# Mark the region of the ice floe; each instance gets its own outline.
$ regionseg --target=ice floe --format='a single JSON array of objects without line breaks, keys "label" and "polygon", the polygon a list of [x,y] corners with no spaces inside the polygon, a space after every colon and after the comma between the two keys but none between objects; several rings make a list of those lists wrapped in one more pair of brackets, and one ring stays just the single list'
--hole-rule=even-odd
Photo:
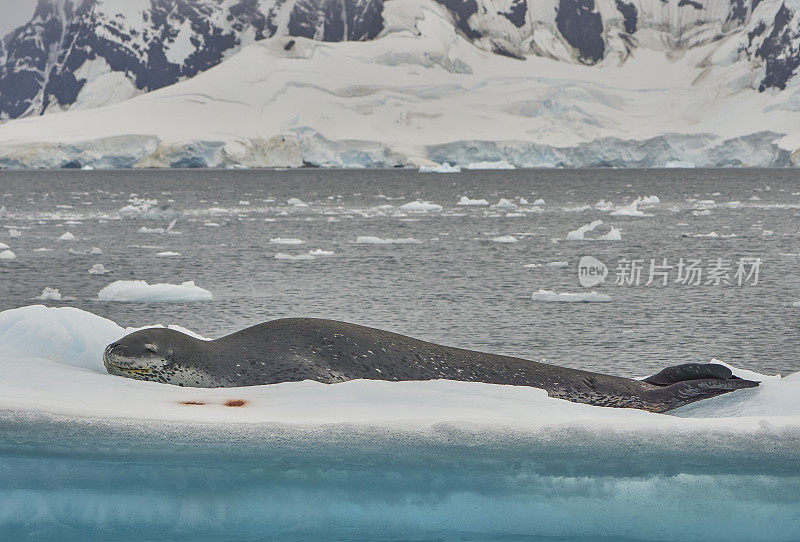
[{"label": "ice floe", "polygon": [[617,207],[614,211],[610,212],[610,216],[621,217],[621,216],[630,217],[652,217],[655,215],[646,213],[638,209],[638,206],[643,203],[642,198],[638,198],[629,204],[624,206]]},{"label": "ice floe", "polygon": [[422,242],[414,238],[399,238],[395,239],[389,238],[382,238],[374,236],[358,236],[355,243],[360,244],[386,245],[401,244],[419,244]]},{"label": "ice floe", "polygon": [[302,240],[297,238],[270,238],[270,244],[287,245],[300,245],[306,242]]},{"label": "ice floe", "polygon": [[34,299],[45,301],[58,301],[62,299],[62,295],[57,288],[45,287],[40,295]]},{"label": "ice floe", "polygon": [[293,197],[294,198],[289,198],[287,201],[287,205],[294,207],[308,207],[308,204],[301,200],[301,199]]},{"label": "ice floe", "polygon": [[544,289],[540,290],[532,294],[532,300],[542,302],[609,302],[613,299],[608,295],[592,291],[590,292],[577,292],[579,293],[565,292],[557,293],[553,291]]},{"label": "ice floe", "polygon": [[599,226],[603,225],[603,221],[599,219],[590,223],[568,233],[566,237],[567,240],[606,240],[610,241],[621,240],[621,232],[613,226],[610,226],[610,230],[606,233],[595,237],[587,237],[586,233],[594,232]]},{"label": "ice floe", "polygon": [[309,253],[300,254],[276,253],[274,256],[275,259],[287,261],[306,261],[315,260],[315,256],[314,256]]},{"label": "ice floe", "polygon": [[332,251],[321,249],[314,249],[309,251],[309,254],[313,256],[321,256],[325,257],[330,256],[334,256],[334,251]]},{"label": "ice floe", "polygon": [[514,203],[510,200],[506,198],[500,198],[498,202],[491,207],[501,210],[514,210],[518,208],[518,205]]},{"label": "ice floe", "polygon": [[466,196],[461,196],[460,200],[457,203],[457,205],[462,206],[488,206],[489,202],[485,199],[471,199]]},{"label": "ice floe", "polygon": [[91,274],[94,275],[103,275],[111,272],[102,264],[98,263],[99,264],[93,264],[91,268],[87,271]]},{"label": "ice floe", "polygon": [[7,249],[5,250],[0,251],[0,260],[12,260],[16,259],[16,254],[12,251]]},{"label": "ice floe", "polygon": [[158,257],[171,257],[180,256],[180,253],[172,251],[162,251],[164,252],[159,252],[155,254]]},{"label": "ice floe", "polygon": [[519,239],[514,236],[510,235],[504,236],[499,236],[491,238],[490,240],[495,243],[507,244],[511,244],[519,242]]},{"label": "ice floe", "polygon": [[137,233],[148,234],[161,234],[165,233],[165,229],[163,228],[155,227],[157,228],[150,228],[145,226],[141,226],[137,232]]},{"label": "ice floe", "polygon": [[195,285],[194,281],[187,281],[178,285],[165,283],[150,284],[142,280],[120,280],[109,284],[98,293],[98,299],[105,301],[130,302],[175,302],[208,301],[214,298],[210,291]]},{"label": "ice floe", "polygon": [[465,169],[472,170],[508,170],[515,169],[514,165],[505,160],[501,160],[497,161],[484,161],[474,162],[467,165]]},{"label": "ice floe", "polygon": [[413,201],[400,206],[400,209],[406,211],[419,212],[423,212],[440,211],[444,208],[440,205],[426,201]]}]

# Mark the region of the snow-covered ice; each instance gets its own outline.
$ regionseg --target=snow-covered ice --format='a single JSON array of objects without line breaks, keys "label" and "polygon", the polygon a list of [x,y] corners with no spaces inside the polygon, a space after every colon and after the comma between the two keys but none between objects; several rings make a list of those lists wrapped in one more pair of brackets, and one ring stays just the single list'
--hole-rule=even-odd
[{"label": "snow-covered ice", "polygon": [[536,301],[545,302],[609,302],[613,299],[608,295],[592,291],[590,292],[577,292],[579,293],[565,292],[557,293],[553,291],[544,289],[540,289],[532,294],[532,300]]},{"label": "snow-covered ice", "polygon": [[98,293],[98,299],[105,301],[130,302],[178,302],[209,301],[214,298],[210,291],[195,285],[194,281],[187,281],[178,285],[164,283],[150,284],[142,280],[120,280],[109,284]]}]

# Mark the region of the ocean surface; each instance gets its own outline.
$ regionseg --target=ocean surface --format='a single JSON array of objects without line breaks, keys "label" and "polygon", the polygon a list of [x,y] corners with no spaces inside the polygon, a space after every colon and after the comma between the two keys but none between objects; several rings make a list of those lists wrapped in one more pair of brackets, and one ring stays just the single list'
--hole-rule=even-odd
[{"label": "ocean surface", "polygon": [[[253,170],[29,171],[0,173],[0,242],[9,245],[17,259],[0,261],[0,310],[33,304],[45,287],[58,288],[64,299],[42,302],[52,306],[75,306],[112,319],[122,326],[176,323],[209,337],[217,337],[263,321],[292,315],[332,318],[381,328],[440,343],[623,375],[647,375],[671,364],[718,359],[766,374],[800,371],[800,306],[800,218],[800,173],[793,170],[517,170],[467,171],[456,174],[426,174],[405,170],[307,170]],[[98,292],[114,280],[178,283],[191,280],[214,293],[213,302],[129,303],[98,301]],[[621,231],[620,241],[567,241],[568,232],[597,219]],[[607,281],[587,289],[579,285],[577,263],[583,255],[595,256],[609,267]],[[539,290],[580,293],[591,290],[611,297],[606,303],[549,303],[531,298]],[[661,203],[639,209],[652,217],[610,216],[608,202],[617,207],[654,194]],[[120,209],[131,204],[142,209],[142,200],[156,200],[168,210],[150,213],[151,218],[121,218]],[[678,282],[679,260],[701,260],[700,285]],[[620,259],[642,260],[640,284],[615,284],[625,268]],[[518,205],[519,209],[456,205],[462,196],[495,204],[503,197]],[[757,285],[751,264],[741,286],[736,275],[740,258],[759,258]],[[648,286],[651,259],[660,264],[672,265],[666,287],[659,276]],[[359,236],[415,240],[419,243],[377,245],[355,243]],[[297,261],[274,258],[277,253],[301,255],[318,248],[335,254]],[[412,200],[441,204],[442,210],[416,212],[399,208]],[[731,284],[709,282],[709,269],[718,260]],[[272,239],[301,238],[303,245],[275,244]],[[165,227],[180,214],[170,233],[140,233]],[[100,263],[111,273],[93,276],[87,270]],[[57,240],[65,231],[74,234],[75,241]],[[492,239],[513,236],[518,242],[502,243]],[[307,206],[289,205],[290,198],[300,198]],[[545,265],[567,261],[567,267]]]}]

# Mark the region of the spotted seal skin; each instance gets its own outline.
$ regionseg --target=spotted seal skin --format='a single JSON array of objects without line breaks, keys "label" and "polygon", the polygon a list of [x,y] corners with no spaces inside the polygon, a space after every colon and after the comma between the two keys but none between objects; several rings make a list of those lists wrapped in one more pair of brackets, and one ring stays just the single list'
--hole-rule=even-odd
[{"label": "spotted seal skin", "polygon": [[291,318],[266,322],[211,341],[203,341],[171,329],[156,328],[137,331],[108,346],[104,354],[104,363],[109,373],[125,377],[191,387],[238,387],[310,380],[331,384],[357,379],[412,381],[443,379],[542,388],[552,397],[599,406],[643,409],[652,412],[663,412],[703,399],[760,384],[734,377],[727,367],[716,364],[688,364],[668,368],[645,380],[637,380],[540,363],[523,359],[444,346],[385,331],[342,322],[319,319]]}]

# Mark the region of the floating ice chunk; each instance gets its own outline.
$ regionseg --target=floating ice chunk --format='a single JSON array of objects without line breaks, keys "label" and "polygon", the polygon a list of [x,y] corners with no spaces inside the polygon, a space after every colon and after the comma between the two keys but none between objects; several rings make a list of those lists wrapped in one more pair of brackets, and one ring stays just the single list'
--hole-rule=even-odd
[{"label": "floating ice chunk", "polygon": [[761,198],[755,195],[754,195],[749,198],[750,201],[760,201],[761,199]]},{"label": "floating ice chunk", "polygon": [[693,216],[707,216],[712,214],[712,211],[709,209],[702,209],[698,210],[693,210],[692,212]]},{"label": "floating ice chunk", "polygon": [[614,206],[612,202],[608,202],[604,200],[601,200],[594,204],[594,208],[597,210],[606,212],[614,209]]},{"label": "floating ice chunk", "polygon": [[642,203],[642,199],[638,198],[629,204],[624,206],[619,207],[610,213],[610,216],[644,217],[653,217],[654,215],[650,214],[646,214],[638,209],[638,205]]},{"label": "floating ice chunk", "polygon": [[432,166],[422,166],[418,169],[420,173],[458,173],[462,170],[458,165],[452,165],[448,163],[443,163]]},{"label": "floating ice chunk", "polygon": [[163,251],[165,252],[160,252],[155,255],[158,257],[169,257],[180,256],[180,253],[172,251]]},{"label": "floating ice chunk", "polygon": [[701,234],[682,234],[683,237],[706,238],[716,239],[719,238],[734,238],[738,236],[735,234],[719,234],[713,231],[706,234],[699,233]]},{"label": "floating ice chunk", "polygon": [[34,299],[48,301],[58,301],[62,299],[62,296],[58,289],[47,287],[45,287],[41,294]]},{"label": "floating ice chunk", "polygon": [[240,200],[238,203],[238,205],[243,206],[248,206],[250,205],[250,201],[244,200]]},{"label": "floating ice chunk", "polygon": [[436,204],[426,201],[421,201],[417,200],[405,204],[400,207],[401,210],[407,211],[418,212],[440,211],[444,208],[440,205]]},{"label": "floating ice chunk", "polygon": [[568,261],[557,261],[555,262],[550,262],[544,265],[547,267],[552,268],[567,268],[570,266]]},{"label": "floating ice chunk", "polygon": [[58,239],[60,241],[73,241],[76,239],[74,235],[73,234],[69,232],[65,232],[65,233],[61,235]]},{"label": "floating ice chunk", "polygon": [[557,293],[549,290],[541,289],[539,291],[532,294],[532,300],[542,302],[611,302],[611,297],[605,294],[594,292],[587,292],[573,293],[567,292]]},{"label": "floating ice chunk", "polygon": [[9,229],[8,233],[10,238],[17,238],[21,237],[21,233],[20,230],[11,228],[13,229]]},{"label": "floating ice chunk", "polygon": [[0,250],[5,250],[10,249],[10,246],[4,243],[0,242]]},{"label": "floating ice chunk", "polygon": [[546,204],[545,200],[540,198],[540,199],[535,200],[532,205],[537,206],[543,206]]},{"label": "floating ice chunk", "polygon": [[516,237],[509,235],[505,236],[500,236],[492,238],[491,241],[497,243],[507,244],[516,243],[519,241]]},{"label": "floating ice chunk", "polygon": [[0,251],[0,260],[12,260],[16,259],[16,255],[13,251],[9,250],[4,250]]},{"label": "floating ice chunk", "polygon": [[375,237],[376,236],[358,236],[355,242],[358,244],[392,245],[395,244],[421,244],[421,241],[413,238],[400,238],[396,239]]},{"label": "floating ice chunk", "polygon": [[792,307],[799,308],[800,308],[800,301],[797,301],[792,303]]},{"label": "floating ice chunk", "polygon": [[534,263],[530,263],[532,264],[527,264],[522,267],[526,268],[537,268],[542,267],[542,264]]},{"label": "floating ice chunk", "polygon": [[34,252],[49,252],[53,250],[48,248],[42,247],[36,249],[34,249]]},{"label": "floating ice chunk", "polygon": [[184,282],[180,285],[161,283],[151,285],[142,280],[120,280],[112,283],[101,290],[98,294],[99,299],[105,301],[132,302],[179,302],[208,301],[213,299],[212,293],[206,289],[196,286],[193,281]]},{"label": "floating ice chunk", "polygon": [[308,207],[308,204],[304,202],[298,198],[291,198],[287,200],[287,205],[295,207]]},{"label": "floating ice chunk", "polygon": [[603,221],[598,219],[573,231],[569,232],[566,237],[567,240],[621,240],[621,232],[612,226],[610,226],[611,230],[606,233],[597,237],[591,238],[587,238],[586,235],[588,232],[592,232],[598,227],[602,225]]},{"label": "floating ice chunk", "polygon": [[220,224],[215,222],[206,222],[202,225],[205,227],[220,227]]},{"label": "floating ice chunk", "polygon": [[645,197],[639,198],[639,203],[644,206],[657,205],[661,203],[660,197],[653,195]]},{"label": "floating ice chunk", "polygon": [[489,202],[484,199],[471,199],[466,196],[461,196],[460,200],[458,201],[457,205],[462,206],[488,206]]},{"label": "floating ice chunk", "polygon": [[98,247],[92,247],[91,251],[90,249],[90,254],[93,255],[102,255],[103,253],[103,251]]},{"label": "floating ice chunk", "polygon": [[491,207],[503,210],[514,210],[518,208],[518,206],[508,199],[504,198],[500,198],[498,202]]},{"label": "floating ice chunk", "polygon": [[511,218],[524,217],[526,213],[510,212],[505,214],[506,218]]},{"label": "floating ice chunk", "polygon": [[145,226],[141,226],[137,232],[137,233],[148,234],[161,234],[165,233],[165,229],[163,228],[149,228]]},{"label": "floating ice chunk", "polygon": [[106,274],[110,272],[109,270],[105,268],[103,264],[97,263],[99,264],[93,264],[91,268],[87,271],[91,274],[94,275],[102,275]]},{"label": "floating ice chunk", "polygon": [[151,200],[135,197],[133,197],[125,207],[121,208],[118,212],[120,217],[124,219],[140,219],[159,221],[167,221],[180,218],[182,214],[180,210],[173,208],[171,204],[159,204],[157,200]]},{"label": "floating ice chunk", "polygon": [[309,250],[309,254],[313,256],[334,256],[334,251],[331,251],[320,249]]},{"label": "floating ice chunk", "polygon": [[520,197],[519,200],[519,204],[522,205],[528,205],[529,203],[527,199],[523,197]]},{"label": "floating ice chunk", "polygon": [[501,160],[497,161],[482,161],[471,163],[465,167],[466,169],[473,170],[482,170],[499,169],[506,170],[515,169],[515,166],[505,160]]},{"label": "floating ice chunk", "polygon": [[307,261],[314,260],[316,257],[310,254],[300,254],[296,255],[285,253],[276,253],[274,258],[279,260],[294,261]]},{"label": "floating ice chunk", "polygon": [[303,240],[295,238],[273,238],[270,240],[270,244],[289,245],[298,245],[305,244]]}]

